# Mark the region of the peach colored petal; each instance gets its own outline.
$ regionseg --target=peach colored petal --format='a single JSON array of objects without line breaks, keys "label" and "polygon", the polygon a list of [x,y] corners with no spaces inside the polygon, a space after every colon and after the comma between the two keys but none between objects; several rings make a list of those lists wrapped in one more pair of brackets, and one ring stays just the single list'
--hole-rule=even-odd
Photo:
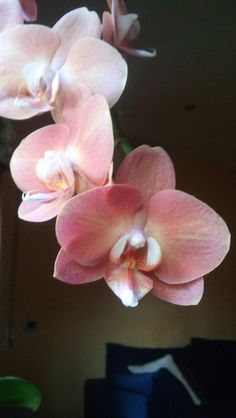
[{"label": "peach colored petal", "polygon": [[174,284],[187,282],[198,278],[210,272],[220,264],[229,250],[230,240],[230,233],[223,219],[212,209],[207,205],[196,198],[183,192],[174,190],[165,190],[155,194],[151,200],[146,228],[147,235],[155,238],[158,242],[161,248],[162,254],[162,261],[157,271],[158,278],[167,283]]},{"label": "peach colored petal", "polygon": [[106,282],[111,289],[121,300],[124,305],[128,307],[134,307],[138,305],[138,301],[151,291],[153,286],[153,282],[151,278],[137,270],[133,270],[125,268],[120,266],[118,267],[114,267],[106,271],[105,276]]},{"label": "peach colored petal", "polygon": [[8,68],[10,70],[23,71],[24,67],[28,64],[36,61],[40,64],[50,64],[52,58],[59,45],[59,40],[56,34],[48,27],[41,25],[32,24],[28,25],[18,25],[12,28],[9,31],[0,33],[0,67]]},{"label": "peach colored petal", "polygon": [[204,289],[204,282],[203,278],[200,278],[187,283],[181,284],[168,284],[161,281],[156,277],[153,281],[153,285],[152,294],[161,299],[174,304],[186,306],[191,305],[195,305],[199,303],[202,297]]},{"label": "peach colored petal", "polygon": [[60,80],[60,88],[54,103],[54,108],[51,113],[54,120],[57,123],[68,125],[70,128],[70,135],[73,139],[77,133],[77,129],[79,113],[81,109],[87,100],[91,97],[91,93],[88,87],[83,84],[78,83],[76,88],[76,90],[72,84],[67,84],[61,75]]},{"label": "peach colored petal", "polygon": [[34,132],[25,138],[16,149],[13,154],[10,163],[11,174],[16,184],[21,190],[26,192],[30,190],[47,191],[46,187],[43,186],[36,174],[36,165],[39,159],[43,158],[45,151],[51,150],[55,150],[59,152],[64,152],[69,136],[69,130],[67,126],[63,125],[49,125]]},{"label": "peach colored petal", "polygon": [[102,37],[104,41],[109,43],[112,44],[113,44],[113,40],[114,32],[113,23],[111,13],[107,12],[104,12],[102,18],[103,26],[103,30]]},{"label": "peach colored petal", "polygon": [[60,245],[65,251],[70,253],[74,260],[84,265],[90,265],[100,263],[108,253],[117,240],[129,230],[134,214],[139,208],[142,202],[140,194],[137,190],[129,186],[107,186],[94,189],[76,196],[69,201],[62,209],[57,219],[56,228],[56,234]]},{"label": "peach colored petal", "polygon": [[[18,25],[0,34],[0,114],[3,116],[18,119],[26,118],[32,116],[37,113],[37,107],[34,102],[31,110],[30,105],[30,94],[27,82],[32,83],[32,80],[27,80],[27,73],[32,78],[31,72],[27,71],[28,67],[37,61],[38,67],[42,66],[46,67],[50,65],[51,60],[58,46],[58,39],[51,29],[40,25]],[[23,102],[20,98],[24,98]],[[41,106],[40,111],[43,110]]]},{"label": "peach colored petal", "polygon": [[153,194],[161,190],[175,188],[175,173],[173,164],[167,153],[160,147],[151,148],[149,145],[142,145],[137,148],[128,154],[121,164],[116,176],[115,182],[121,184],[128,184],[133,186],[140,190],[140,191],[144,197],[145,202],[148,203]]},{"label": "peach colored petal", "polygon": [[66,253],[65,251],[61,249],[58,254],[55,262],[54,273],[54,277],[61,281],[71,284],[82,284],[99,280],[103,277],[106,266],[105,264],[101,264],[93,266],[83,266],[78,263],[72,259],[70,254]]},{"label": "peach colored petal", "polygon": [[[75,109],[71,115],[71,119],[74,115],[73,127],[74,131],[73,133],[74,137],[70,137],[71,141],[71,160],[76,168],[77,165],[79,168],[94,185],[98,186],[104,184],[106,180],[112,160],[114,148],[113,130],[109,108],[106,100],[103,96],[95,95],[88,99],[83,106],[78,114]],[[77,132],[75,132],[76,126],[77,128]]]},{"label": "peach colored petal", "polygon": [[66,75],[68,83],[73,83],[75,89],[77,83],[82,83],[89,87],[93,95],[97,93],[103,95],[107,100],[110,107],[116,103],[122,93],[126,83],[127,77],[127,64],[115,48],[112,47],[105,42],[94,38],[84,38],[74,43],[69,53],[67,60],[61,70]]},{"label": "peach colored petal", "polygon": [[58,193],[55,197],[48,201],[51,195],[53,198],[53,193],[44,193],[49,196],[44,196],[44,198],[36,200],[23,200],[19,207],[18,211],[18,215],[20,219],[27,221],[34,222],[43,222],[53,218],[57,215],[62,206],[73,196],[74,190],[73,188],[69,188],[66,190],[61,192],[59,196]]},{"label": "peach colored petal", "polygon": [[81,7],[71,11],[67,13],[56,23],[52,29],[58,36],[60,39],[60,45],[54,57],[53,62],[53,68],[58,68],[64,63],[70,49],[74,42],[82,38],[87,37],[91,37],[100,38],[101,34],[101,23],[99,17],[96,12],[90,11],[85,7]]}]

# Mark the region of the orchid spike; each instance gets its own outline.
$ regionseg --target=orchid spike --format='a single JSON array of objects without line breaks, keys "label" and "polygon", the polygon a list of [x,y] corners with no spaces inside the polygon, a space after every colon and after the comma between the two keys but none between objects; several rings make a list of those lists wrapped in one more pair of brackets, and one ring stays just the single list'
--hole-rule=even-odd
[{"label": "orchid spike", "polygon": [[102,21],[103,25],[103,39],[107,42],[111,44],[115,47],[122,52],[139,57],[147,58],[151,58],[156,56],[156,52],[154,49],[150,50],[137,50],[132,47],[133,42],[139,34],[140,30],[140,25],[137,14],[129,13],[125,4],[123,0],[107,0],[107,2],[111,12],[104,12]]},{"label": "orchid spike", "polygon": [[106,98],[110,106],[114,105],[119,98],[125,86],[127,75],[127,65],[116,49],[99,39],[101,34],[101,23],[97,14],[83,7],[66,14],[58,21],[52,29],[42,25],[18,25],[0,34],[0,115],[6,117],[14,119],[25,119],[40,113],[49,111],[57,113],[57,109],[62,109],[65,96],[73,96],[78,103],[81,93],[80,88],[81,84],[88,88],[92,94],[101,94]]},{"label": "orchid spike", "polygon": [[229,250],[230,234],[226,224],[216,212],[204,203],[192,196],[181,191],[175,190],[175,175],[172,162],[166,152],[160,147],[152,148],[144,145],[131,152],[121,165],[116,177],[116,183],[123,183],[95,189],[74,197],[63,207],[57,219],[56,228],[57,238],[61,248],[56,261],[54,274],[57,279],[73,284],[90,282],[104,277],[108,285],[126,306],[136,306],[141,298],[149,292],[160,298],[173,303],[183,305],[197,304],[202,297],[204,284],[203,276],[211,271],[220,264]]},{"label": "orchid spike", "polygon": [[44,127],[34,132],[23,140],[13,154],[10,164],[11,173],[16,184],[23,192],[23,199],[18,212],[20,218],[29,221],[38,222],[47,220],[56,216],[64,203],[76,194],[95,187],[101,186],[109,182],[114,145],[110,113],[106,100],[102,96],[96,95],[85,101],[79,110],[75,109],[69,120],[65,114],[68,124],[56,124]]},{"label": "orchid spike", "polygon": [[19,24],[23,24],[24,20],[28,22],[34,22],[37,18],[37,5],[36,0],[0,0],[0,32],[10,28],[15,25]]}]

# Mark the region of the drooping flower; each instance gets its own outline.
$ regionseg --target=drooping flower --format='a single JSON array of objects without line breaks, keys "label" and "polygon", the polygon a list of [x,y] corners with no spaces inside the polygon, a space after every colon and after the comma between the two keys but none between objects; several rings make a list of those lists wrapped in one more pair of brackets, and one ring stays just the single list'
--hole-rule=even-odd
[{"label": "drooping flower", "polygon": [[36,0],[0,0],[0,32],[10,28],[11,27],[18,24],[22,24],[24,21],[31,22],[35,21],[37,18],[37,5]]},{"label": "drooping flower", "polygon": [[83,84],[89,88],[92,94],[102,94],[111,106],[118,100],[125,86],[127,75],[127,65],[116,49],[99,39],[101,32],[101,23],[97,14],[89,11],[84,7],[68,13],[60,19],[52,29],[42,25],[18,25],[0,34],[0,115],[6,117],[14,119],[24,119],[46,111],[56,112],[57,107],[61,109],[65,94],[71,94],[80,96],[79,84]]},{"label": "drooping flower", "polygon": [[56,216],[62,205],[74,195],[83,191],[105,184],[109,176],[109,172],[113,155],[114,142],[109,108],[106,101],[102,96],[95,95],[85,101],[79,109],[75,108],[69,119],[67,114],[61,116],[67,124],[55,124],[44,127],[32,133],[22,141],[13,154],[10,164],[11,173],[16,184],[23,192],[23,200],[18,210],[19,217],[25,220],[38,222],[47,220]]},{"label": "drooping flower", "polygon": [[73,284],[90,282],[104,277],[108,285],[126,306],[136,306],[141,298],[150,291],[160,298],[176,304],[185,305],[198,303],[202,296],[204,283],[203,276],[218,266],[229,250],[230,236],[227,226],[221,217],[207,205],[196,198],[181,191],[175,190],[175,176],[172,162],[164,150],[158,147],[153,149],[147,146],[141,146],[129,154],[121,165],[116,178],[116,183],[124,183],[95,189],[74,197],[64,206],[57,219],[56,230],[57,238],[61,247],[55,265],[55,277],[63,281]]},{"label": "drooping flower", "polygon": [[154,49],[150,50],[138,50],[133,48],[132,45],[134,41],[140,33],[140,25],[137,14],[129,13],[125,4],[123,0],[107,0],[108,5],[110,9],[111,13],[106,11],[103,13],[103,17],[102,21],[103,25],[103,39],[121,51],[128,54],[140,57],[148,57],[148,58],[156,56],[156,52]]}]

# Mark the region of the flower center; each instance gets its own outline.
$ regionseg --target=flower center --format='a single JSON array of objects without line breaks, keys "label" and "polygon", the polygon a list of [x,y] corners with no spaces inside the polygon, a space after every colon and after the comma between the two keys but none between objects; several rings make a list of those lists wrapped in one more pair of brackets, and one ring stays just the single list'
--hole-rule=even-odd
[{"label": "flower center", "polygon": [[70,161],[63,155],[61,155],[54,151],[49,150],[45,152],[44,157],[38,161],[36,168],[37,177],[49,191],[57,191],[64,190],[73,185],[74,181],[74,175],[72,167]]},{"label": "flower center", "polygon": [[59,76],[58,72],[53,70],[49,65],[41,63],[29,63],[24,69],[24,77],[28,92],[32,100],[28,102],[27,95],[18,95],[16,102],[17,105],[26,107],[28,106],[32,107],[39,108],[46,105],[51,109],[53,104],[59,88]]},{"label": "flower center", "polygon": [[149,237],[145,238],[142,232],[134,230],[130,233],[125,235],[116,242],[112,248],[110,254],[110,261],[114,264],[119,264],[129,269],[136,270],[148,271],[152,271],[160,264],[162,255],[160,246],[156,239]]}]

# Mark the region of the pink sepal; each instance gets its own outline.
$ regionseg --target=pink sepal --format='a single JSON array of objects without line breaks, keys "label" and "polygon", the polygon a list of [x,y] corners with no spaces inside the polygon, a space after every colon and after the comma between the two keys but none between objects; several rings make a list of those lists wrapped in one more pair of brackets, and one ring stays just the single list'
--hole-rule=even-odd
[{"label": "pink sepal", "polygon": [[61,281],[71,284],[82,284],[92,282],[101,279],[104,275],[106,265],[102,264],[94,266],[83,266],[81,265],[71,258],[71,255],[67,253],[62,249],[58,253],[55,263],[54,272],[54,277]]},{"label": "pink sepal", "polygon": [[203,277],[190,282],[181,284],[168,284],[161,281],[156,277],[153,281],[153,286],[152,293],[157,297],[170,303],[184,306],[193,305],[197,305],[200,301],[202,297],[204,289],[204,282]]}]

